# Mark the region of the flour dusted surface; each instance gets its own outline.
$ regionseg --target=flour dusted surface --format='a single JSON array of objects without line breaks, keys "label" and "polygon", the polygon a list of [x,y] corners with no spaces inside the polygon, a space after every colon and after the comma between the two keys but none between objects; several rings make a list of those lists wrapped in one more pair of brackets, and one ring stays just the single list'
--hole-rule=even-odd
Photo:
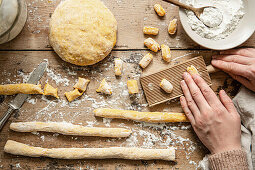
[{"label": "flour dusted surface", "polygon": [[[242,0],[186,0],[186,3],[195,7],[212,6],[216,7],[223,15],[222,22],[219,26],[211,28],[208,27],[203,24],[203,22],[198,19],[193,12],[189,11],[186,11],[188,18],[188,22],[192,30],[202,37],[207,39],[218,40],[223,39],[227,37],[235,30],[245,13],[244,12],[244,5]],[[206,9],[209,11],[205,11],[205,12],[204,16],[203,13],[201,16],[204,22],[211,24],[215,26],[218,21],[219,23],[219,16],[220,14],[216,12],[213,12],[212,9]]]}]

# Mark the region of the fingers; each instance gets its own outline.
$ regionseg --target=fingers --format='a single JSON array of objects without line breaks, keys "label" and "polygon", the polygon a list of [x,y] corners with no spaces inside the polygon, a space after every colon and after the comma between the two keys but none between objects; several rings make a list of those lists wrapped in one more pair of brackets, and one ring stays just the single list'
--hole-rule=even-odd
[{"label": "fingers", "polygon": [[211,62],[213,66],[214,66],[226,72],[228,72],[232,74],[239,75],[245,77],[250,77],[250,75],[248,71],[247,66],[241,64],[230,62],[223,61],[221,60],[217,60],[213,59]]},{"label": "fingers", "polygon": [[199,88],[194,81],[191,76],[191,75],[186,72],[186,73],[183,74],[184,79],[185,83],[187,86],[191,95],[191,96],[197,105],[199,109],[200,110],[201,110],[208,106],[209,107],[208,103],[207,102],[204,97]]},{"label": "fingers", "polygon": [[251,80],[249,80],[244,77],[236,75],[229,73],[228,73],[232,78],[236,80],[242,84],[246,87],[250,89],[254,88],[253,87],[253,86],[250,81]]},{"label": "fingers", "polygon": [[186,100],[184,96],[182,96],[181,98],[180,96],[180,101],[182,108],[190,122],[191,122],[192,125],[195,124],[195,120],[193,115],[189,108]]},{"label": "fingers", "polygon": [[214,92],[204,80],[198,75],[192,75],[194,81],[200,89],[203,95],[207,102],[210,106],[215,106],[220,104],[220,102],[217,97],[215,93]]},{"label": "fingers", "polygon": [[249,57],[255,57],[254,52],[255,54],[255,49],[251,48],[241,48],[239,49],[233,49],[219,52],[221,53],[219,54],[226,55],[239,55]]},{"label": "fingers", "polygon": [[224,90],[222,90],[219,92],[219,96],[222,103],[228,111],[228,112],[232,113],[236,113],[236,110],[234,105],[232,101],[228,95],[226,94]]},{"label": "fingers", "polygon": [[238,63],[241,64],[248,65],[252,64],[252,59],[248,57],[237,55],[216,55],[211,57],[216,60],[220,60],[228,62]]},{"label": "fingers", "polygon": [[189,89],[184,80],[182,80],[181,83],[181,87],[183,91],[187,104],[188,107],[192,113],[195,119],[200,115],[200,112],[190,93]]}]

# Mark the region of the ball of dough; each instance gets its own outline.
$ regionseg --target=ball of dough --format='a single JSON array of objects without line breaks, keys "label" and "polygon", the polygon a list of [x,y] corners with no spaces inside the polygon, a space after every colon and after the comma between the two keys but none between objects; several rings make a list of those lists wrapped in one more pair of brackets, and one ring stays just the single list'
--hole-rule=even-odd
[{"label": "ball of dough", "polygon": [[50,43],[53,48],[58,55],[65,61],[69,62],[73,64],[82,66],[94,64],[102,60],[109,54],[116,43],[117,26],[117,22],[114,16],[108,8],[99,0],[66,0],[61,3],[55,10],[52,16],[50,23],[50,33],[49,37]]}]

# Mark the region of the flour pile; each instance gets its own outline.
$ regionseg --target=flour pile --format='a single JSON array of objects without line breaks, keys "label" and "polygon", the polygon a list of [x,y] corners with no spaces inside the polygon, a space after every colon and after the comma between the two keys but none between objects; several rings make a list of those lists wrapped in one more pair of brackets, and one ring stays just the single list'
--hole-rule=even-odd
[{"label": "flour pile", "polygon": [[[201,21],[196,17],[194,13],[190,11],[186,11],[188,18],[188,22],[191,27],[191,29],[197,33],[199,35],[204,38],[215,40],[220,40],[225,38],[231,34],[236,28],[240,21],[243,17],[245,13],[244,12],[244,5],[242,0],[190,0],[186,0],[186,4],[191,5],[195,7],[211,6],[215,7],[219,10],[218,11],[213,8],[207,8],[205,9],[203,14],[201,14]],[[218,26],[216,26],[218,22],[220,22],[220,21],[223,14],[222,23]],[[207,25],[211,25],[212,27],[210,28],[204,25],[203,22]]]}]

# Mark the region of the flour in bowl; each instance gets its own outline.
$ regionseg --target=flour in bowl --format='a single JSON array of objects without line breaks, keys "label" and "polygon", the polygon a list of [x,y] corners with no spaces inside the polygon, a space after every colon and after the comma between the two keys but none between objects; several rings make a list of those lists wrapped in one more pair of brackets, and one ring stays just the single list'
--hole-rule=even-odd
[{"label": "flour in bowl", "polygon": [[221,24],[223,17],[221,12],[218,8],[208,7],[209,8],[205,8],[203,12],[200,16],[200,20],[207,26],[211,27],[212,28],[219,26]]},{"label": "flour in bowl", "polygon": [[[192,11],[186,11],[188,18],[188,22],[191,27],[192,30],[202,37],[207,39],[218,40],[223,39],[230,35],[236,28],[240,21],[243,17],[245,13],[244,12],[244,5],[242,0],[186,0],[186,3],[195,7],[212,6],[216,7],[218,11],[215,10],[215,8],[206,8],[203,13],[200,17],[202,21],[199,20]],[[222,20],[221,24],[215,27],[212,26],[218,25],[217,24],[222,19]],[[212,27],[208,27],[203,24],[203,22],[207,25],[211,25]],[[223,18],[220,16],[223,15]]]}]

